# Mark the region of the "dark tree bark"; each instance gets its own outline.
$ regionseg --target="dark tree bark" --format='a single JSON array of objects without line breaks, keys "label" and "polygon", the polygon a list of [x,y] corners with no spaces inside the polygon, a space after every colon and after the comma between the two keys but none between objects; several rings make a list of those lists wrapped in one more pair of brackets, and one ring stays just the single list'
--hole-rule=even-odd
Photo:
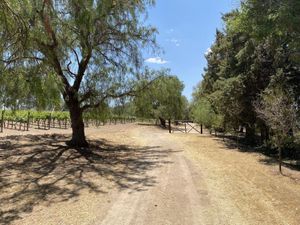
[{"label": "dark tree bark", "polygon": [[263,144],[268,142],[269,138],[269,128],[265,125],[267,124],[263,124],[263,126],[262,124],[260,128],[261,136],[261,143]]},{"label": "dark tree bark", "polygon": [[86,140],[84,129],[84,124],[82,114],[83,111],[82,110],[80,107],[79,101],[77,99],[73,99],[71,98],[68,102],[67,106],[68,105],[70,113],[71,124],[72,130],[72,139],[66,143],[69,144],[67,145],[74,147],[88,147],[88,143]]},{"label": "dark tree bark", "polygon": [[242,126],[240,126],[240,130],[239,131],[240,133],[244,133],[244,127]]},{"label": "dark tree bark", "polygon": [[260,130],[261,136],[260,134],[261,144],[265,144],[264,143],[266,139],[266,132],[264,127],[261,127]]},{"label": "dark tree bark", "polygon": [[253,145],[255,144],[255,128],[254,124],[249,125],[248,123],[246,126],[246,130],[245,139],[248,144]]},{"label": "dark tree bark", "polygon": [[270,131],[269,127],[266,127],[266,141],[269,141],[270,139]]},{"label": "dark tree bark", "polygon": [[69,143],[70,146],[83,147],[88,147],[88,142],[86,141],[84,129],[84,125],[82,115],[82,113],[77,111],[73,111],[71,115],[71,120],[72,134],[72,138],[70,142]]},{"label": "dark tree bark", "polygon": [[160,122],[161,126],[164,126],[162,127],[166,128],[166,120],[161,117],[159,117]]},{"label": "dark tree bark", "polygon": [[2,111],[1,115],[1,119],[0,124],[1,122],[0,127],[0,132],[3,132],[4,124],[4,111]]},{"label": "dark tree bark", "polygon": [[281,175],[282,173],[282,149],[280,146],[278,150],[279,152],[278,151],[279,159],[279,171]]}]

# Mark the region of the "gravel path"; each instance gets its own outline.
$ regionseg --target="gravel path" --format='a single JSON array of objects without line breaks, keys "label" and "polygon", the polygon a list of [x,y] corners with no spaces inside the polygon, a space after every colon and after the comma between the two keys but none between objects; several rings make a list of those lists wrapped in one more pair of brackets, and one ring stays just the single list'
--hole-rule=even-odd
[{"label": "gravel path", "polygon": [[97,129],[88,128],[86,133],[92,145],[94,155],[83,157],[74,150],[67,148],[63,142],[69,138],[68,131],[60,130],[40,132],[29,132],[33,135],[11,137],[9,133],[0,135],[0,195],[0,224],[63,224],[142,225],[169,225],[228,224],[233,225],[252,224],[283,224],[298,225],[300,220],[300,172],[284,168],[284,173],[288,176],[280,176],[277,171],[277,166],[264,157],[256,153],[246,153],[234,148],[230,148],[221,140],[205,134],[170,134],[156,127],[132,125],[112,125]]}]

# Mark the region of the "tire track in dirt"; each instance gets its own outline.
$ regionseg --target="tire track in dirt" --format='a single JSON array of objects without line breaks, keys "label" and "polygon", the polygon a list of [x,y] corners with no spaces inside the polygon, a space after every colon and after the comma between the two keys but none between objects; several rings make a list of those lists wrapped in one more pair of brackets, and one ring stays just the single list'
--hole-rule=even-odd
[{"label": "tire track in dirt", "polygon": [[[143,129],[139,128],[133,135],[139,142],[139,144],[161,146],[159,147],[167,152],[171,150],[174,152],[169,153],[167,159],[170,163],[149,172],[148,176],[155,176],[157,181],[156,185],[145,192],[131,193],[128,191],[121,193],[117,200],[112,206],[107,215],[104,219],[101,224],[118,224],[127,225],[129,224],[166,225],[214,224],[214,218],[211,213],[210,199],[203,179],[194,167],[190,161],[186,159],[182,152],[183,146],[177,142],[175,146],[173,141],[165,137],[169,134],[162,133],[161,130],[154,129]],[[199,190],[195,184],[195,180],[203,184]]]}]

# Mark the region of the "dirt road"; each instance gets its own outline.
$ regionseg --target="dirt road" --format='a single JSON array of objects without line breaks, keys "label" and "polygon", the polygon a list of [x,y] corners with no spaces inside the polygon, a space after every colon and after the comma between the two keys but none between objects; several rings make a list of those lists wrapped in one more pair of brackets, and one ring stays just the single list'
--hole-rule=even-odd
[{"label": "dirt road", "polygon": [[246,153],[229,147],[221,140],[208,135],[186,134],[169,134],[165,131],[151,126],[123,125],[101,127],[97,129],[87,129],[87,135],[91,142],[94,155],[82,157],[75,151],[64,146],[63,142],[69,136],[61,135],[46,135],[21,137],[18,139],[10,137],[0,140],[0,203],[0,224],[59,224],[148,225],[237,224],[264,224],[281,225],[285,224],[298,225],[300,220],[300,172],[284,168],[284,173],[288,176],[280,176],[277,171],[277,166],[264,156],[254,153]]}]

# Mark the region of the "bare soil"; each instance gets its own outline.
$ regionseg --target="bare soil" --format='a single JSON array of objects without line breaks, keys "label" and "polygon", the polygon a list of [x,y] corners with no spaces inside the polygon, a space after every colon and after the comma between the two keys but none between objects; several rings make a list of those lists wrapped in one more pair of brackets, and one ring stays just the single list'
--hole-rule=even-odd
[{"label": "bare soil", "polygon": [[101,224],[106,225],[115,224],[155,225],[226,224],[235,225],[247,224],[298,225],[300,220],[300,171],[284,168],[284,176],[279,174],[276,161],[257,153],[236,148],[221,139],[205,134],[186,134],[178,133],[168,134],[168,131],[153,126],[127,125],[110,125],[97,128],[87,128],[86,133],[91,145],[89,154],[80,154],[78,150],[67,147],[64,142],[70,138],[70,130],[55,130],[45,131],[33,130],[26,132],[6,131],[0,134],[0,224],[73,224]]}]

